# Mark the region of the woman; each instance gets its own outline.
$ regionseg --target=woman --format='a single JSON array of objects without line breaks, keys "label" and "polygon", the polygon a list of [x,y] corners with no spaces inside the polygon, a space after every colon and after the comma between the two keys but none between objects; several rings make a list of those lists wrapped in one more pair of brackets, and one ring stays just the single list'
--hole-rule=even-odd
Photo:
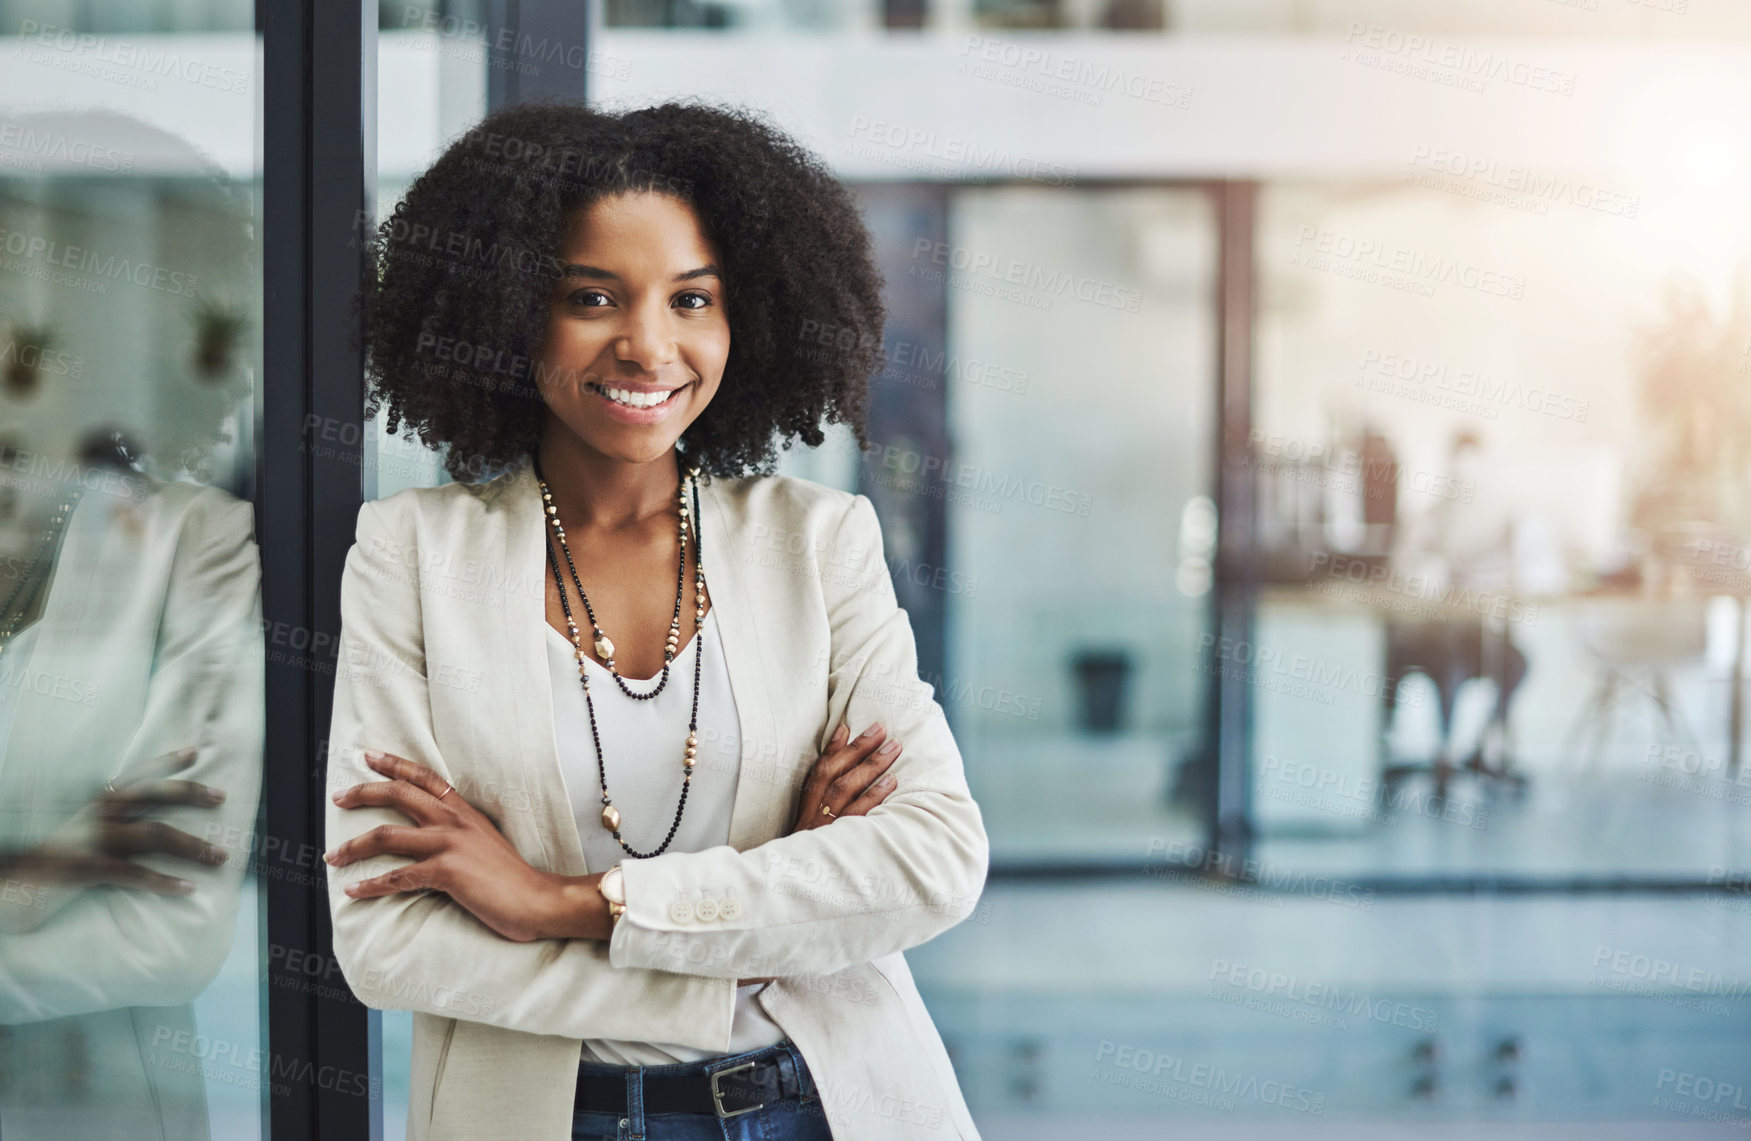
[{"label": "woman", "polygon": [[813,157],[750,115],[671,103],[619,115],[539,104],[499,113],[461,138],[413,186],[374,242],[378,274],[364,292],[374,401],[446,453],[454,483],[365,504],[345,572],[336,702],[329,746],[331,900],[337,959],[362,1002],[416,1011],[410,1138],[977,1138],[947,1055],[901,955],[966,916],[984,885],[988,842],[942,710],[918,676],[914,637],[889,578],[869,499],[771,473],[777,436],[822,443],[821,419],[851,424],[862,447],[868,376],[878,362],[883,312],[867,236],[849,196]]}]

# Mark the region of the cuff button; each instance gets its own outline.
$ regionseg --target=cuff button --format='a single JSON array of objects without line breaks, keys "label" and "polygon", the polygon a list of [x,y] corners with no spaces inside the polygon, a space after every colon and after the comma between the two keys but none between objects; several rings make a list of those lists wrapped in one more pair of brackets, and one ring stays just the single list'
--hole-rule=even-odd
[{"label": "cuff button", "polygon": [[710,921],[716,919],[719,914],[718,904],[715,900],[708,898],[699,901],[693,905],[694,913],[700,921]]},{"label": "cuff button", "polygon": [[726,898],[718,903],[718,918],[725,920],[732,920],[738,917],[740,913],[739,901],[734,898]]},{"label": "cuff button", "polygon": [[678,923],[685,923],[691,921],[694,916],[694,909],[687,901],[677,900],[670,907],[669,914],[672,921]]}]

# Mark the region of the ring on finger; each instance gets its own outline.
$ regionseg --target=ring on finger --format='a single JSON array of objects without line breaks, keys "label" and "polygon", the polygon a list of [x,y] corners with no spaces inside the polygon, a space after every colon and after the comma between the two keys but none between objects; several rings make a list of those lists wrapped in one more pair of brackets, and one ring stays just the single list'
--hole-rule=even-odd
[{"label": "ring on finger", "polygon": [[836,814],[826,803],[822,803],[820,810],[822,815],[826,816],[830,819],[836,818]]}]

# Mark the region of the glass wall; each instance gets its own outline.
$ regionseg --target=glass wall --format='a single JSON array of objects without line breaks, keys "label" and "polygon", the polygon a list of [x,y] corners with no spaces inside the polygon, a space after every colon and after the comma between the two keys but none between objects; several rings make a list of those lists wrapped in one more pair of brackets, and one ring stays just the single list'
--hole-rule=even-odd
[{"label": "glass wall", "polygon": [[258,1137],[274,1068],[264,1058],[260,878],[289,870],[270,845],[257,844],[266,654],[294,651],[263,636],[253,504],[261,348],[257,55],[249,12],[183,13],[172,36],[149,20],[109,19],[100,5],[0,5],[0,601],[0,1132],[7,1138]]},{"label": "glass wall", "polygon": [[[954,451],[944,470],[951,566],[965,584],[950,597],[951,668],[936,682],[985,815],[994,865],[1113,866],[1156,844],[1189,853],[1203,841],[1203,805],[1187,769],[1202,734],[1206,676],[1195,668],[1206,634],[1215,520],[1211,494],[1215,335],[1215,223],[1211,200],[1198,189],[1019,186],[951,190],[949,242],[915,249],[916,270],[896,278],[947,283],[950,355],[943,383]],[[868,463],[877,488],[907,478],[903,456]]]},{"label": "glass wall", "polygon": [[1712,870],[1744,861],[1747,787],[1742,749],[1747,514],[1745,345],[1750,339],[1743,214],[1703,194],[1653,197],[1613,175],[1530,177],[1515,187],[1458,159],[1429,154],[1403,183],[1276,184],[1264,192],[1260,214],[1260,360],[1251,458],[1262,504],[1258,540],[1266,581],[1258,604],[1258,651],[1319,699],[1311,703],[1262,685],[1255,690],[1254,799],[1269,860],[1352,875],[1709,881]]}]

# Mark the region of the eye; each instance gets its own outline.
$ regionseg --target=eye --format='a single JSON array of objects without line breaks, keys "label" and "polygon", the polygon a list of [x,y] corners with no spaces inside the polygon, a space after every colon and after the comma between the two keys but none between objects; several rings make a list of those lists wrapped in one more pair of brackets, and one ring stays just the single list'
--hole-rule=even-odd
[{"label": "eye", "polygon": [[[571,294],[567,299],[569,303],[583,307],[601,307],[611,303],[611,298],[601,290],[593,289],[581,289]],[[602,304],[594,304],[595,300],[599,300]]]},{"label": "eye", "polygon": [[687,291],[677,296],[677,302],[685,302],[690,300],[697,301],[698,305],[684,304],[682,308],[693,309],[702,309],[708,306],[713,302],[709,295],[698,291]]}]

